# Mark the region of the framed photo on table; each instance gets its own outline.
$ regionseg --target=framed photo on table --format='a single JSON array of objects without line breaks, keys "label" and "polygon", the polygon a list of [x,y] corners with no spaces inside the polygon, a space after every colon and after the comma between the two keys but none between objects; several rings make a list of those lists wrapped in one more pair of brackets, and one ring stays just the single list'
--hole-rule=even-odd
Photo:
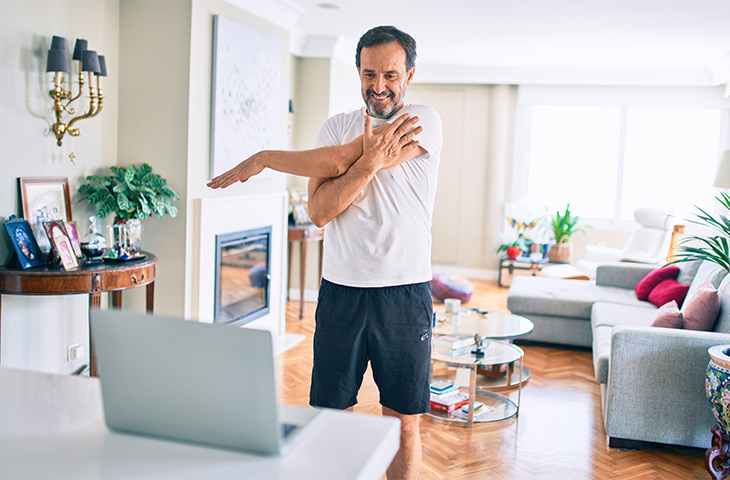
[{"label": "framed photo on table", "polygon": [[65,221],[64,225],[71,241],[73,248],[76,257],[81,258],[82,254],[80,246],[80,239],[78,233],[78,229],[77,222],[73,221]]},{"label": "framed photo on table", "polygon": [[23,217],[27,220],[42,251],[47,252],[50,248],[49,240],[44,231],[43,222],[54,220],[67,221],[72,221],[72,216],[68,177],[25,177],[18,179],[22,206]]},{"label": "framed photo on table", "polygon": [[4,227],[10,238],[10,241],[15,252],[21,268],[25,269],[44,264],[46,260],[37,243],[29,225],[25,219],[18,219],[11,215],[10,219],[4,222]]},{"label": "framed photo on table", "polygon": [[63,222],[54,220],[49,222],[44,222],[43,226],[51,245],[53,249],[60,258],[63,267],[67,270],[78,267],[78,261],[75,254],[71,240],[64,226]]}]

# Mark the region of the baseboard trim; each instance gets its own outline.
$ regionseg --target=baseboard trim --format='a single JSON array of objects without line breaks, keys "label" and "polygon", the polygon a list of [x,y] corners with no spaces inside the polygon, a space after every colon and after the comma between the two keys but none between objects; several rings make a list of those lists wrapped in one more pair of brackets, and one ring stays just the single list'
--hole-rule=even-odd
[{"label": "baseboard trim", "polygon": [[[304,289],[304,302],[317,302],[318,298],[318,289]],[[289,301],[299,301],[301,292],[299,288],[290,288],[288,297]]]}]

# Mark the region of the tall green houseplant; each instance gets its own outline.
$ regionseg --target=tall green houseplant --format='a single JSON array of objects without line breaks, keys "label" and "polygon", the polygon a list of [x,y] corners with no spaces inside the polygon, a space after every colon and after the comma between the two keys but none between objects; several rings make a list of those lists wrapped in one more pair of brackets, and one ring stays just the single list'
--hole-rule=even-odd
[{"label": "tall green houseplant", "polygon": [[[711,236],[689,235],[680,241],[676,257],[671,263],[676,263],[697,260],[705,260],[715,263],[730,272],[730,219],[722,214],[716,217],[708,213],[699,207],[695,206],[698,211],[695,215],[696,220],[689,220],[689,222],[711,228],[716,234]],[[722,192],[715,198],[726,210],[730,210],[730,197],[726,192]]]},{"label": "tall green houseplant", "polygon": [[179,194],[173,189],[167,185],[167,181],[159,175],[152,173],[152,169],[149,164],[145,163],[137,167],[133,166],[126,167],[116,166],[109,167],[113,175],[106,176],[90,175],[85,178],[89,182],[79,186],[79,192],[85,196],[90,205],[96,205],[96,215],[100,218],[105,218],[112,213],[116,215],[114,223],[123,223],[127,220],[132,219],[143,220],[154,214],[161,218],[166,214],[175,217],[179,210],[170,202],[179,199]]},{"label": "tall green houseplant", "polygon": [[551,218],[551,224],[556,243],[567,243],[572,235],[581,230],[579,227],[579,217],[575,215],[571,212],[569,203],[568,203],[564,212],[557,211]]},{"label": "tall green houseplant", "polygon": [[550,216],[550,223],[552,228],[552,232],[556,242],[550,246],[548,250],[548,257],[550,261],[558,263],[565,263],[569,262],[572,255],[572,245],[569,241],[572,235],[582,230],[579,226],[579,217],[570,211],[570,205],[568,202],[564,212],[556,211],[555,214]]}]

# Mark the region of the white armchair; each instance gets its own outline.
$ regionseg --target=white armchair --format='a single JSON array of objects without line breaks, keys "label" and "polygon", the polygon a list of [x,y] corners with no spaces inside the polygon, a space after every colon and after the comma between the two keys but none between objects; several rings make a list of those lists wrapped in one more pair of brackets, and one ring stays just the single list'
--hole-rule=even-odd
[{"label": "white armchair", "polygon": [[672,233],[675,223],[675,217],[669,212],[653,208],[640,208],[634,211],[634,217],[639,226],[632,234],[624,249],[618,249],[597,245],[587,245],[586,250],[586,257],[576,262],[576,268],[594,279],[597,266],[602,263],[621,261],[638,263],[657,264],[663,263],[668,254],[672,238]]}]

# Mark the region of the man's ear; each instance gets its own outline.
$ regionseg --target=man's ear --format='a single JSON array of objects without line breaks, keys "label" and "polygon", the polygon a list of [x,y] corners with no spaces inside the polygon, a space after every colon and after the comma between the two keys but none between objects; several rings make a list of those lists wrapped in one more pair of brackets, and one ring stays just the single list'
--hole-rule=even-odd
[{"label": "man's ear", "polygon": [[407,81],[406,85],[410,85],[414,77],[415,71],[415,65],[411,67],[407,74]]}]

